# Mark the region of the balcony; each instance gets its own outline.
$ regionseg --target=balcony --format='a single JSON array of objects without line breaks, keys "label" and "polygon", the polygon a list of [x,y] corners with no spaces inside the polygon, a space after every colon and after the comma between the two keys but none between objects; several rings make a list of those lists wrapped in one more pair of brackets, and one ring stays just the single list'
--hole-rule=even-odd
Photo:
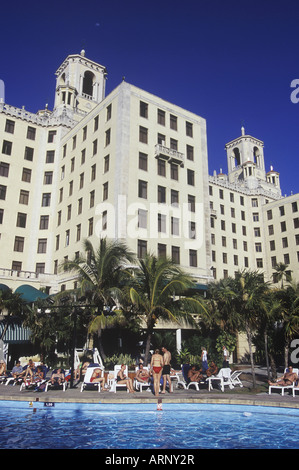
[{"label": "balcony", "polygon": [[173,149],[167,147],[161,144],[156,144],[155,147],[155,158],[159,158],[164,159],[169,161],[169,163],[174,163],[178,164],[183,167],[184,165],[184,158],[185,160],[184,154]]}]

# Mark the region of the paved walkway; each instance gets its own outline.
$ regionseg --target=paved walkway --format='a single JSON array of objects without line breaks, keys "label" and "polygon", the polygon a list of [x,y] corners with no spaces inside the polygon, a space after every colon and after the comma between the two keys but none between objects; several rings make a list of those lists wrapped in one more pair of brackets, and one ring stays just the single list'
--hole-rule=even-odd
[{"label": "paved walkway", "polygon": [[[241,377],[244,387],[242,388],[236,387],[232,390],[226,389],[223,393],[216,389],[209,392],[206,388],[198,391],[191,389],[187,390],[174,388],[174,393],[159,394],[159,400],[161,399],[163,403],[212,403],[216,404],[220,403],[284,407],[299,408],[299,394],[295,397],[287,393],[283,396],[276,392],[270,395],[267,393],[266,380],[261,372],[257,377],[257,382],[263,392],[254,393],[251,388],[252,386],[252,379],[251,374],[245,370]],[[64,393],[62,390],[52,390],[38,393],[31,390],[20,390],[20,386],[4,385],[0,385],[0,400],[33,401],[47,402],[90,403],[106,403],[114,404],[137,403],[157,403],[158,399],[152,393],[145,390],[142,392],[128,393],[124,390],[119,390],[115,393],[107,391],[85,390],[80,392],[80,386],[72,389],[68,388]]]}]

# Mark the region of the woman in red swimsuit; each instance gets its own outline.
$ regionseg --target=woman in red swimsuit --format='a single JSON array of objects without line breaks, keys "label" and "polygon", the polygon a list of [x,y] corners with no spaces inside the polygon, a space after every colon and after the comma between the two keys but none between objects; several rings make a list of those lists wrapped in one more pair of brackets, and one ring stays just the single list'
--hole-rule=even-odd
[{"label": "woman in red swimsuit", "polygon": [[159,349],[156,349],[151,359],[151,367],[153,375],[155,396],[159,396],[160,385],[160,381],[162,373],[162,370],[164,363],[162,355],[160,355],[160,353]]}]

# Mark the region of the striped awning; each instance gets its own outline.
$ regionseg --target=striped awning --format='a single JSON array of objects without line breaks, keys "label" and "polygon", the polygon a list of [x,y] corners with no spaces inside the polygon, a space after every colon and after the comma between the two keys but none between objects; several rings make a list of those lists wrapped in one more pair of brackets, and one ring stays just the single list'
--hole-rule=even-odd
[{"label": "striped awning", "polygon": [[[23,343],[30,342],[30,336],[31,332],[28,328],[24,328],[22,325],[16,324],[10,324],[7,329],[2,339],[4,343],[8,343],[12,344],[19,343]],[[5,328],[5,323],[1,322],[0,323],[0,337],[2,337],[2,334]]]}]

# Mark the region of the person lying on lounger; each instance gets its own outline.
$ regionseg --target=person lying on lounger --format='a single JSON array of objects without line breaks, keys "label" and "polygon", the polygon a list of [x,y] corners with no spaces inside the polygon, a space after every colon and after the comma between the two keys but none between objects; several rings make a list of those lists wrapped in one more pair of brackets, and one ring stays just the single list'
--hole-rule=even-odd
[{"label": "person lying on lounger", "polygon": [[105,379],[106,378],[102,377],[102,370],[99,368],[95,368],[91,376],[90,381],[92,383],[100,383],[102,389],[105,389]]},{"label": "person lying on lounger", "polygon": [[65,378],[64,373],[63,373],[61,368],[58,368],[56,372],[53,372],[52,376],[51,377],[51,383],[52,385],[56,384],[60,385],[64,382]]},{"label": "person lying on lounger", "polygon": [[296,381],[298,380],[298,376],[294,371],[293,373],[293,368],[294,367],[290,366],[288,367],[288,371],[284,373],[283,377],[278,379],[274,382],[272,382],[268,381],[268,384],[272,386],[277,385],[282,386],[286,386],[291,385]]}]

